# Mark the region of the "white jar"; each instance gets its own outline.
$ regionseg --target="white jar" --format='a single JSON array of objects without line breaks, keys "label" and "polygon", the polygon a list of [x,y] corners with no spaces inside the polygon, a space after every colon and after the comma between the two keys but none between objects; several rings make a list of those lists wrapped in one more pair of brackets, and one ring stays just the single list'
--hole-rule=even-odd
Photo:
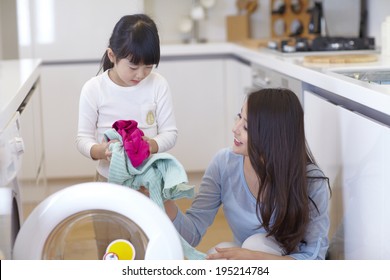
[{"label": "white jar", "polygon": [[382,24],[381,27],[381,41],[382,39],[381,46],[381,51],[382,55],[386,56],[390,56],[390,16],[388,16]]}]

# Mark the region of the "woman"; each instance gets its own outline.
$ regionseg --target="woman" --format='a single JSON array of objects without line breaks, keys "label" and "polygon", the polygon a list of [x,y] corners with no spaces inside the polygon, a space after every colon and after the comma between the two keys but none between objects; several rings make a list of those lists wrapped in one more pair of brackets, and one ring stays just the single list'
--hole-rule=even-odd
[{"label": "woman", "polygon": [[[328,204],[330,192],[328,180],[317,166],[306,144],[304,130],[304,121],[303,110],[297,97],[290,89],[262,89],[249,95],[233,128],[234,142],[233,147],[221,150],[214,158],[205,173],[198,193],[186,215],[180,212],[173,201],[165,201],[165,210],[182,236],[193,246],[197,245],[214,219],[219,207],[223,205],[224,214],[233,233],[236,247],[224,248],[216,248],[216,253],[208,254],[207,259],[324,259],[328,246],[328,233],[329,227]],[[245,240],[259,233],[265,233],[267,237],[276,241],[280,248],[280,254],[274,254],[259,250],[241,247]]]}]

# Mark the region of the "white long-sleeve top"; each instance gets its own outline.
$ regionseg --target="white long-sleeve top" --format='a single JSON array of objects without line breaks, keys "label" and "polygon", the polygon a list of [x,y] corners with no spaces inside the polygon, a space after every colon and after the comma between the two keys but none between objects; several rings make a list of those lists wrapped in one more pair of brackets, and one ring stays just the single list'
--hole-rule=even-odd
[{"label": "white long-sleeve top", "polygon": [[[112,128],[112,124],[118,120],[134,120],[138,122],[138,128],[142,130],[147,137],[152,138],[157,142],[159,148],[158,152],[164,152],[169,150],[175,145],[178,132],[174,115],[172,99],[170,89],[166,79],[158,73],[154,72],[150,73],[146,78],[137,85],[129,87],[123,87],[116,84],[108,77],[108,70],[101,74],[92,78],[86,82],[81,91],[79,106],[79,112],[78,131],[76,141],[77,148],[85,157],[92,158],[90,152],[93,145],[103,142],[104,133],[107,129]],[[107,178],[108,174],[109,162],[106,160],[99,160],[97,170],[101,175]]]}]

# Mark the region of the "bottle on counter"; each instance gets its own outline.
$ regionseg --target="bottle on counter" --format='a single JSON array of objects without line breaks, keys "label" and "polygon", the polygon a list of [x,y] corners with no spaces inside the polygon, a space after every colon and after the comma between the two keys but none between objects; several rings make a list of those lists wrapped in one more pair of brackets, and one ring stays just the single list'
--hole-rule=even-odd
[{"label": "bottle on counter", "polygon": [[387,17],[383,23],[382,22],[381,31],[381,54],[385,56],[390,56],[390,16],[387,16]]}]

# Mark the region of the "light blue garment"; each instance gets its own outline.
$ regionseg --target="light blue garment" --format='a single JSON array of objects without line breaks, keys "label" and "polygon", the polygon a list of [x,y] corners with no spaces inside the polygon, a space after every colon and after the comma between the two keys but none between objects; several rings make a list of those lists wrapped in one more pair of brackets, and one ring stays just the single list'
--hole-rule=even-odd
[{"label": "light blue garment", "polygon": [[[219,208],[222,204],[225,216],[234,236],[234,242],[240,246],[249,237],[257,233],[266,232],[263,228],[259,227],[261,223],[256,215],[256,199],[250,191],[245,180],[243,168],[244,156],[233,153],[230,148],[220,151],[213,159],[206,171],[198,192],[191,207],[185,214],[179,212],[174,222],[174,224],[180,233],[192,246],[196,246],[200,241],[207,229],[213,222]],[[310,207],[310,222],[304,238],[307,244],[300,244],[298,251],[289,255],[296,259],[324,259],[328,246],[329,215],[328,214],[329,190],[325,180],[319,179],[309,181],[308,190],[310,198],[316,203],[319,213],[311,202]],[[309,165],[307,169],[308,176],[324,176],[322,172],[314,165]],[[225,239],[221,236],[221,241],[231,241]]]},{"label": "light blue garment", "polygon": [[[109,169],[109,173],[108,182],[131,187],[137,190],[142,186],[146,187],[149,191],[150,197],[161,209],[165,211],[163,204],[164,200],[172,199],[173,200],[185,197],[192,198],[194,194],[194,187],[187,184],[188,179],[184,168],[178,160],[168,153],[160,153],[152,155],[139,166],[137,168],[133,167],[123,147],[121,135],[114,129],[110,129],[105,132],[105,138],[113,140],[119,140],[119,142],[114,142],[110,144],[109,148],[112,153]],[[181,237],[184,254],[187,259],[205,259],[206,255],[196,250]]]}]

